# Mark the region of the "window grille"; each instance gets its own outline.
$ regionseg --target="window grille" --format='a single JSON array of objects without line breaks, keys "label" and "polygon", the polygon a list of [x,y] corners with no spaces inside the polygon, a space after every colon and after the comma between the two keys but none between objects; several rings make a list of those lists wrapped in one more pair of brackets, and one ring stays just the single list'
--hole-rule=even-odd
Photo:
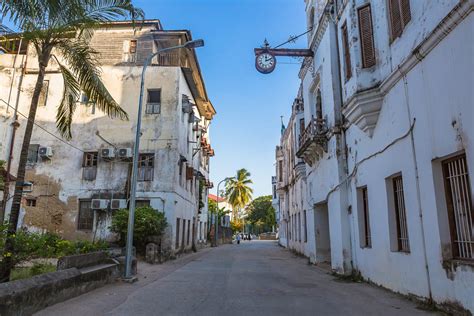
[{"label": "window grille", "polygon": [[447,160],[443,162],[443,173],[445,184],[445,190],[449,223],[452,243],[453,257],[461,259],[474,259],[474,211],[472,207],[471,192],[465,153]]},{"label": "window grille", "polygon": [[304,212],[304,242],[307,242],[307,214],[305,209]]},{"label": "window grille", "polygon": [[138,168],[138,181],[153,181],[154,165],[154,154],[141,154],[139,155]]},{"label": "window grille", "polygon": [[180,228],[180,218],[177,218],[176,221],[176,233],[175,248],[177,249],[179,248],[179,244]]},{"label": "window grille", "polygon": [[78,229],[81,230],[92,230],[93,228],[93,220],[94,216],[93,211],[91,208],[91,200],[84,200],[79,202],[78,224]]},{"label": "window grille", "polygon": [[405,252],[410,252],[407,223],[406,212],[404,197],[403,181],[402,176],[397,176],[392,179],[393,183],[394,197],[394,202],[396,219],[397,235],[398,247],[398,251]]},{"label": "window grille", "polygon": [[38,144],[30,144],[28,148],[27,162],[31,164],[32,163],[36,163],[38,160],[38,153],[40,145]]}]

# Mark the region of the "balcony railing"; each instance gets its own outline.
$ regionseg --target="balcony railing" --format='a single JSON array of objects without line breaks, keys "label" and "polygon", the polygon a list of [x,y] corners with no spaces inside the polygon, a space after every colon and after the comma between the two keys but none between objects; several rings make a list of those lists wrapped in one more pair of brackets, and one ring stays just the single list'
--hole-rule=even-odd
[{"label": "balcony railing", "polygon": [[307,126],[304,130],[300,135],[299,140],[299,148],[296,155],[301,158],[307,163],[311,165],[322,156],[324,152],[327,152],[328,140],[327,135],[328,129],[327,124],[325,119],[317,118],[313,117]]}]

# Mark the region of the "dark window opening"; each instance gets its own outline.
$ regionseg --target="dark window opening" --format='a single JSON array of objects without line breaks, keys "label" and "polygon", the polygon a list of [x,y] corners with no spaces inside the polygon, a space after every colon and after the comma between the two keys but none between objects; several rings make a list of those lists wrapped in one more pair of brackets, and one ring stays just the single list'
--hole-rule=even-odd
[{"label": "dark window opening", "polygon": [[139,155],[138,168],[138,181],[153,181],[154,165],[154,154],[141,154]]},{"label": "dark window opening", "polygon": [[93,224],[94,212],[91,207],[91,200],[83,200],[79,202],[78,224],[78,230],[92,230],[93,228]]}]

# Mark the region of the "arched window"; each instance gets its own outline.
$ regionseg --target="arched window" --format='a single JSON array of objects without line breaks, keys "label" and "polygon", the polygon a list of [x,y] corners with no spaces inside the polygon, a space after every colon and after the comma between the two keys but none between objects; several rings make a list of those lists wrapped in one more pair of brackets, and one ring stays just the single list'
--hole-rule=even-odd
[{"label": "arched window", "polygon": [[316,95],[316,117],[317,119],[321,119],[323,118],[322,107],[322,103],[321,92],[319,88],[318,89]]}]

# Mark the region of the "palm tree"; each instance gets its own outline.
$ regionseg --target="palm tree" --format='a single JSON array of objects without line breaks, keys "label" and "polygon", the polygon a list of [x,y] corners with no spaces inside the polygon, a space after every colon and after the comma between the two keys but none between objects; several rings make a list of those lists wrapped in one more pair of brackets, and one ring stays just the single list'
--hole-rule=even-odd
[{"label": "palm tree", "polygon": [[232,215],[235,219],[235,211],[243,208],[250,202],[252,198],[253,190],[249,185],[253,183],[250,178],[251,174],[244,168],[241,169],[237,170],[237,174],[235,178],[230,178],[226,183],[226,191],[225,195],[229,203],[232,205],[234,214]]},{"label": "palm tree", "polygon": [[[37,79],[32,97],[20,155],[14,196],[9,218],[8,231],[3,254],[3,259],[0,272],[0,281],[9,281],[13,261],[11,257],[14,253],[14,235],[17,227],[28,151],[40,95],[47,66],[52,57],[58,64],[64,80],[63,98],[57,109],[56,120],[57,130],[67,139],[71,139],[71,123],[81,89],[90,99],[94,100],[98,108],[112,118],[128,119],[127,113],[120,107],[107,90],[100,78],[100,66],[97,58],[98,54],[89,44],[94,30],[104,23],[121,18],[141,19],[145,16],[142,10],[133,6],[131,0],[1,0],[0,5],[0,16],[9,18],[18,30],[24,41],[29,42],[34,49],[37,56],[39,67]],[[59,55],[64,64],[60,63]]]}]

